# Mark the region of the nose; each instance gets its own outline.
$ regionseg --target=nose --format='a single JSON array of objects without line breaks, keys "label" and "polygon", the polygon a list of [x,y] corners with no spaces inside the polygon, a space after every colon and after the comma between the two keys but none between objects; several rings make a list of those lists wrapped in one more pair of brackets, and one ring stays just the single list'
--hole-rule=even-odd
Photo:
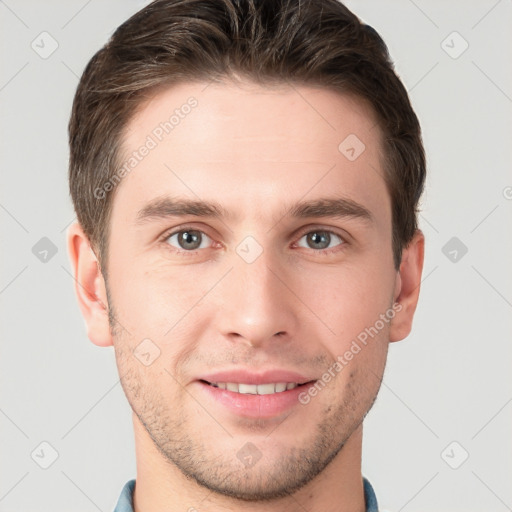
[{"label": "nose", "polygon": [[293,336],[297,327],[300,303],[293,294],[292,273],[289,267],[285,269],[283,265],[279,263],[278,258],[271,255],[269,251],[264,251],[254,262],[248,263],[234,254],[234,266],[222,288],[217,319],[222,335],[234,342],[243,342],[253,347],[261,347],[266,344],[278,341],[282,343],[290,340]]}]

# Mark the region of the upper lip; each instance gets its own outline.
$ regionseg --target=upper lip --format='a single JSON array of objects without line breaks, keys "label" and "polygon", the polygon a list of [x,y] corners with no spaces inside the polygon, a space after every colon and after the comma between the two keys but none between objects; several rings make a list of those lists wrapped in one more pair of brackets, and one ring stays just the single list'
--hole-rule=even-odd
[{"label": "upper lip", "polygon": [[253,372],[241,369],[235,370],[228,370],[211,373],[200,376],[198,380],[203,380],[212,383],[224,382],[229,383],[261,384],[274,383],[292,383],[303,384],[317,379],[292,371],[276,369],[272,370],[267,370],[263,372]]}]

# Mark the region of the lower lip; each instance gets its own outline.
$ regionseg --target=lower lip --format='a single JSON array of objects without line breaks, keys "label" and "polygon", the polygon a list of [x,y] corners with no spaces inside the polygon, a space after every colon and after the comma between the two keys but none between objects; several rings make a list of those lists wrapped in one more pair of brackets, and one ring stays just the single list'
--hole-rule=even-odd
[{"label": "lower lip", "polygon": [[281,414],[296,405],[300,404],[298,397],[303,392],[307,390],[315,382],[311,382],[293,389],[267,395],[249,394],[243,394],[212,386],[201,381],[197,381],[200,387],[207,396],[215,400],[235,414],[248,417],[261,418],[269,418]]}]

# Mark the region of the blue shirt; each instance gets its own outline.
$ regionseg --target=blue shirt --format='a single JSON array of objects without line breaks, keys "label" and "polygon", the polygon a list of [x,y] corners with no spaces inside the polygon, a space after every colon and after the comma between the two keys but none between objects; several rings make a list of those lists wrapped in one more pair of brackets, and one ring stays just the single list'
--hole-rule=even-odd
[{"label": "blue shirt", "polygon": [[[135,485],[135,479],[132,479],[125,484],[123,488],[117,504],[113,512],[134,512],[133,507],[133,492]],[[366,512],[378,512],[378,506],[375,493],[369,481],[364,476],[363,478],[364,494],[366,506]]]}]

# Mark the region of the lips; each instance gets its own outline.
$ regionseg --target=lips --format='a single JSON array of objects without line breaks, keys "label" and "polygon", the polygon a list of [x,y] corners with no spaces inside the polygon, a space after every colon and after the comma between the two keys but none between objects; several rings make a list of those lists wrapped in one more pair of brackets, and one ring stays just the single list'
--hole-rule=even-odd
[{"label": "lips", "polygon": [[234,370],[221,371],[200,376],[198,379],[206,382],[210,384],[224,383],[228,383],[250,385],[262,385],[266,384],[293,383],[300,385],[316,380],[315,377],[288,370],[275,369],[257,373],[246,370],[238,369]]},{"label": "lips", "polygon": [[[213,407],[220,407],[224,411],[236,417],[256,418],[260,419],[280,417],[294,407],[302,407],[299,397],[313,380],[300,384],[290,383],[290,388],[283,391],[277,391],[279,385],[281,390],[284,383],[247,384],[243,383],[226,383],[226,388],[222,388],[217,385],[201,379],[193,382],[194,387],[199,394],[195,396],[200,402],[204,399]],[[270,391],[270,385],[274,391],[260,394],[258,390]],[[254,381],[262,376],[253,376]],[[233,379],[233,375],[227,377]],[[228,384],[232,390],[227,388]],[[247,374],[243,378],[247,379]]]},{"label": "lips", "polygon": [[267,370],[263,372],[258,372],[239,369],[222,371],[203,375],[195,381],[195,385],[205,398],[212,401],[224,409],[238,416],[257,418],[271,418],[286,413],[290,408],[300,405],[298,397],[308,385],[313,384],[317,379],[309,375],[293,371],[279,369]]}]

